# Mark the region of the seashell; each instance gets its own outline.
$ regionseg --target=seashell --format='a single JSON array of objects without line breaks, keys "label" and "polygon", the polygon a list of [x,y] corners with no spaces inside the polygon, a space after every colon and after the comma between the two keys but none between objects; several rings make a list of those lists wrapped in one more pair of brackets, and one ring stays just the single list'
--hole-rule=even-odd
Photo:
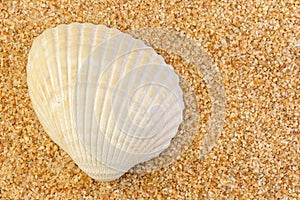
[{"label": "seashell", "polygon": [[170,141],[175,135],[183,119],[184,102],[182,90],[179,85],[179,79],[172,66],[165,63],[164,59],[160,56],[150,47],[129,35],[103,25],[73,23],[68,25],[62,25],[45,31],[34,41],[29,54],[27,69],[27,79],[29,92],[33,107],[39,120],[53,141],[66,151],[82,170],[95,179],[102,181],[110,181],[118,178],[134,166],[158,156],[162,152],[170,145]]}]

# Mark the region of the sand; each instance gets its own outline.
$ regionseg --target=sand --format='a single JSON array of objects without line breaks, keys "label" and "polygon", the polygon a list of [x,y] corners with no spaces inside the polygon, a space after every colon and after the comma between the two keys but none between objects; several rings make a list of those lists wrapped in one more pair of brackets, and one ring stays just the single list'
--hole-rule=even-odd
[{"label": "sand", "polygon": [[[155,1],[105,1],[97,3],[90,1],[71,1],[0,1],[0,14],[0,199],[300,199],[300,58],[299,1],[283,1],[277,2],[269,0],[261,1],[232,0],[222,1],[163,1],[159,3]],[[143,28],[169,28],[180,32],[198,41],[202,49],[209,54],[213,62],[220,70],[226,93],[226,116],[222,133],[211,152],[199,159],[199,152],[210,111],[211,104],[204,78],[193,73],[193,66],[180,57],[169,52],[157,50],[169,63],[186,74],[194,87],[195,94],[200,112],[201,125],[197,135],[188,150],[183,153],[180,158],[169,166],[151,173],[141,174],[128,173],[115,181],[103,183],[94,180],[81,171],[68,155],[50,139],[39,122],[32,108],[26,81],[26,68],[28,53],[34,39],[45,30],[63,23],[86,22],[105,25],[127,31]]]}]

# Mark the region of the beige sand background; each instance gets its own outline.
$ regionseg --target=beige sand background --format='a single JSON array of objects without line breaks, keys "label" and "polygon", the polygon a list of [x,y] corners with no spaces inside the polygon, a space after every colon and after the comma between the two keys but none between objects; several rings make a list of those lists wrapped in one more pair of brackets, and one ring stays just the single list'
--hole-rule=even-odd
[{"label": "beige sand background", "polygon": [[[1,0],[0,5],[0,199],[300,199],[300,27],[300,2],[295,0],[272,1],[268,0],[178,1],[173,0],[155,1],[126,1],[122,0],[93,2],[89,1],[9,1]],[[26,67],[28,53],[34,39],[46,29],[64,23],[76,22],[103,24],[123,31],[147,27],[167,27],[182,32],[198,41],[220,69],[226,90],[227,104],[225,125],[222,134],[213,150],[203,159],[199,160],[197,154],[201,136],[201,129],[188,151],[183,154],[181,158],[168,167],[155,172],[143,175],[127,174],[115,181],[107,183],[101,183],[90,178],[78,168],[67,154],[54,144],[44,131],[32,109],[26,82]],[[170,64],[184,68],[188,71],[189,67],[183,60],[165,52],[161,52]],[[207,91],[201,77],[195,78],[190,74],[197,93],[206,96]],[[209,100],[200,98],[198,103],[205,121],[209,108]]]}]

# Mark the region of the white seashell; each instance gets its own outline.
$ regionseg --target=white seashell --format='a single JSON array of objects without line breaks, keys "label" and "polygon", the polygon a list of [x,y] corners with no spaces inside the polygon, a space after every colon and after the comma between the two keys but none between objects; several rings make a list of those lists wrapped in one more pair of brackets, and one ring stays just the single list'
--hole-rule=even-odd
[{"label": "white seashell", "polygon": [[60,25],[55,28],[47,30],[35,40],[29,54],[27,70],[29,92],[34,110],[46,131],[55,142],[68,153],[81,169],[93,178],[103,181],[113,180],[118,178],[138,163],[144,162],[157,156],[169,146],[171,140],[175,135],[181,122],[184,108],[183,99],[178,77],[171,66],[166,64],[163,58],[156,53],[151,47],[146,46],[143,42],[115,29],[111,29],[103,25],[73,23],[69,25]]}]

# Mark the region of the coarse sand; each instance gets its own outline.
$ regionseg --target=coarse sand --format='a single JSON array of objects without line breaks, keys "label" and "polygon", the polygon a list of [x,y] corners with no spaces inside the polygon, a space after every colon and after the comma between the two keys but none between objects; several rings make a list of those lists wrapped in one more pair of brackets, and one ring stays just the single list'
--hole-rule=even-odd
[{"label": "coarse sand", "polygon": [[[179,1],[172,0],[154,1],[127,1],[123,0],[113,1],[71,1],[23,1],[1,0],[0,5],[0,199],[300,199],[300,28],[300,2],[296,0],[273,1],[267,0]],[[67,24],[72,22],[87,22],[105,25],[129,32],[141,28],[168,28],[186,35],[197,41],[219,69],[226,92],[226,117],[222,133],[211,152],[199,159],[199,150],[210,114],[211,102],[204,78],[194,73],[192,64],[187,62],[181,57],[165,50],[155,49],[192,85],[199,112],[200,123],[198,132],[188,149],[175,161],[168,166],[154,172],[141,174],[127,173],[118,180],[103,183],[94,180],[81,171],[68,155],[49,138],[34,113],[28,93],[26,68],[28,53],[35,38],[45,30],[63,23]]]}]

